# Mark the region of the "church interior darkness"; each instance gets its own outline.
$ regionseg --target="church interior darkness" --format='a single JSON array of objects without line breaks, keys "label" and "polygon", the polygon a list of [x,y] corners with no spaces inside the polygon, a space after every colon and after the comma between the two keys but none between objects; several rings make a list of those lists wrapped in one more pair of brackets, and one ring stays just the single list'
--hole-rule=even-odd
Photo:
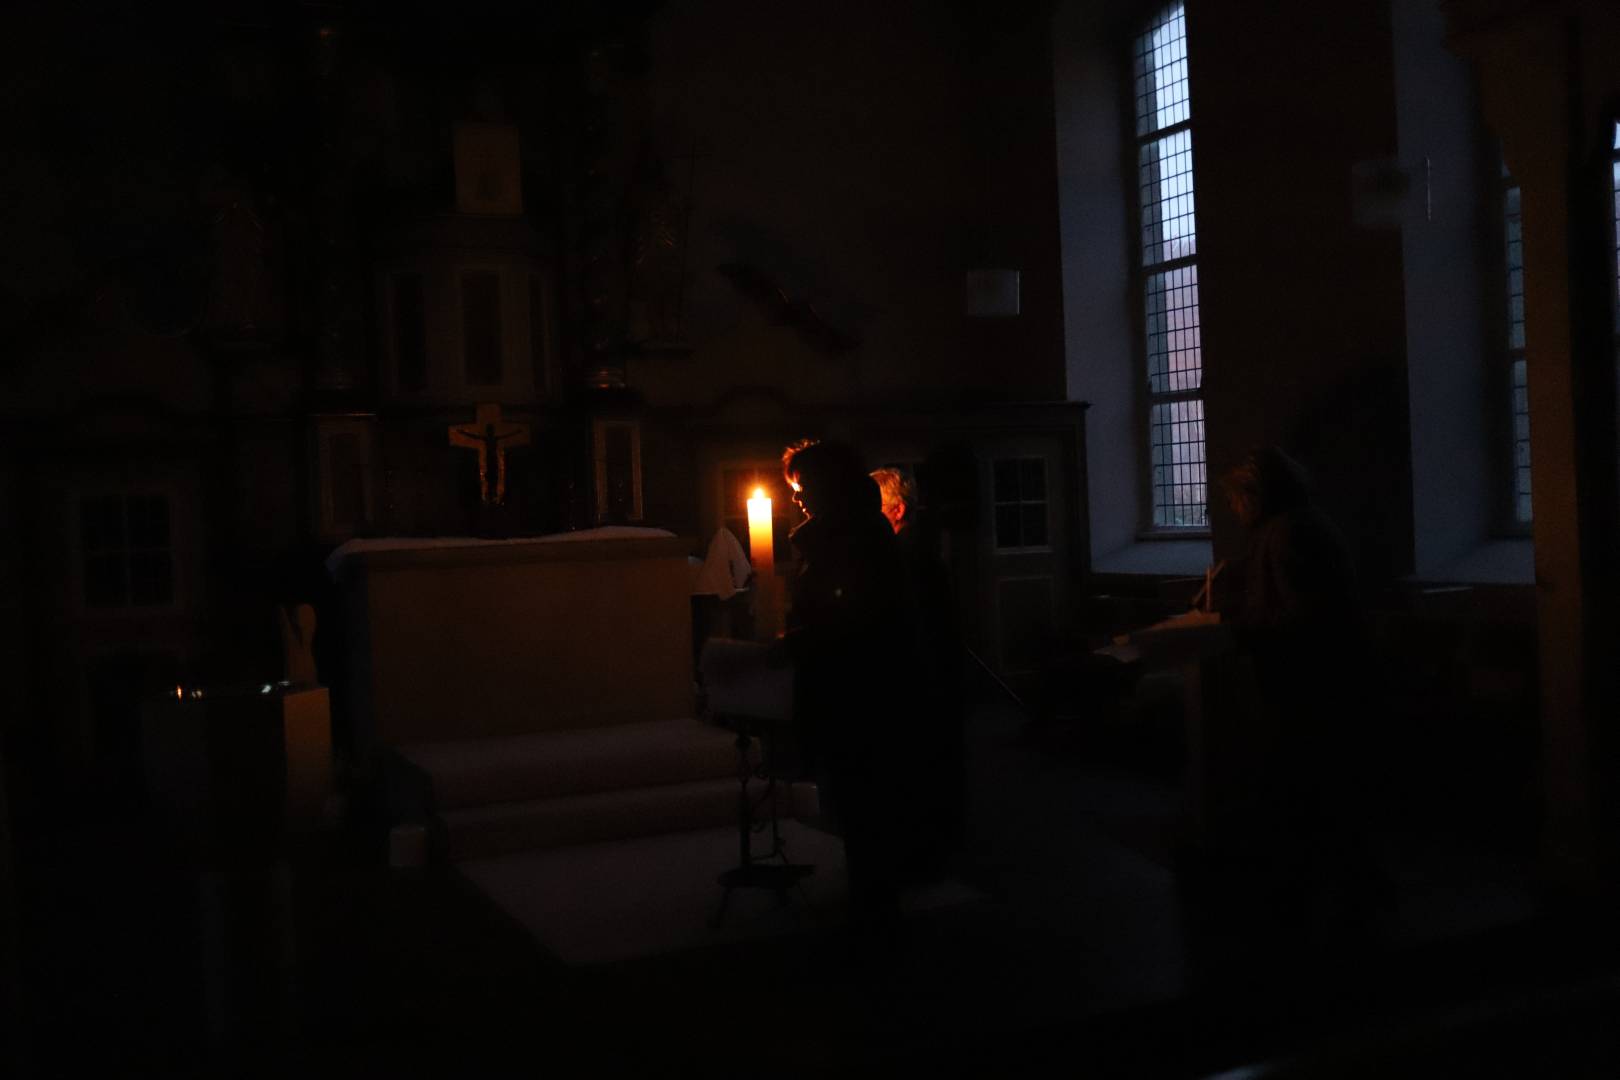
[{"label": "church interior darkness", "polygon": [[[475,1076],[510,1066],[583,1075],[730,1068],[810,1075],[859,1062],[960,1074],[1153,1076],[1616,1075],[1620,887],[1620,357],[1620,8],[1608,0],[836,0],[800,7],[729,0],[216,0],[206,5],[20,0],[0,11],[7,146],[0,160],[0,596],[0,1070],[14,1077],[414,1071]],[[808,437],[915,479],[951,660],[936,666],[897,646],[888,670],[914,733],[960,727],[954,768],[918,743],[893,768],[890,802],[920,836],[938,791],[960,787],[965,825],[945,867],[906,887],[896,930],[879,942],[850,929],[837,802],[739,766],[728,695],[792,697],[776,667],[739,691],[724,658],[763,655],[774,625],[792,624],[800,515],[782,449]],[[780,816],[789,856],[816,869],[780,896],[723,896],[715,874],[737,860],[738,804]],[[1344,595],[1302,623],[1265,620],[1256,597],[1282,597],[1342,553]],[[1298,474],[1318,535],[1267,501]]]}]

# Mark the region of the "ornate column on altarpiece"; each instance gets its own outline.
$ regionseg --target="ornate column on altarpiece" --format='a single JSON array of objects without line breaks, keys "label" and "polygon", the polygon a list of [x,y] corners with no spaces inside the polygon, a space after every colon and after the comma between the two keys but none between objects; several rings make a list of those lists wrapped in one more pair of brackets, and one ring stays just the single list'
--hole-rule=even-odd
[{"label": "ornate column on altarpiece", "polygon": [[305,194],[310,252],[303,268],[308,275],[312,337],[308,394],[310,506],[312,532],[330,542],[368,531],[376,525],[375,414],[365,355],[365,274],[354,204],[357,164],[369,152],[376,133],[349,123],[351,83],[343,62],[343,27],[334,19],[326,18],[307,31],[311,144],[307,147],[309,184]]},{"label": "ornate column on altarpiece", "polygon": [[359,151],[357,133],[345,128],[345,82],[340,74],[342,30],[335,22],[327,21],[313,30],[314,96],[317,144],[314,157],[315,176],[310,207],[314,235],[315,317],[315,392],[347,392],[360,387],[364,379],[363,275],[353,204],[355,161]]},{"label": "ornate column on altarpiece", "polygon": [[573,166],[573,245],[577,262],[578,373],[576,383],[585,431],[588,524],[635,523],[644,520],[642,450],[645,431],[643,402],[631,379],[630,364],[642,357],[655,364],[660,353],[685,350],[681,328],[691,177],[669,168],[658,147],[646,74],[652,62],[645,41],[632,33],[598,42],[584,53]]},{"label": "ornate column on altarpiece", "polygon": [[624,115],[627,85],[631,80],[624,70],[622,42],[605,42],[588,49],[584,58],[584,83],[577,143],[579,155],[575,191],[576,243],[580,267],[582,343],[581,380],[586,389],[621,391],[627,382],[621,349],[626,333],[627,285],[623,255],[626,241],[622,193],[627,119]]},{"label": "ornate column on altarpiece", "polygon": [[240,415],[247,406],[238,398],[243,380],[295,379],[293,360],[278,351],[286,325],[285,284],[282,237],[282,203],[266,185],[216,164],[205,171],[200,194],[207,230],[207,276],[201,311],[190,340],[206,358],[211,372],[214,442],[203,471],[211,494],[204,501],[212,547],[220,551],[250,550],[263,538],[242,534],[239,524],[244,506],[256,495],[244,489]]}]

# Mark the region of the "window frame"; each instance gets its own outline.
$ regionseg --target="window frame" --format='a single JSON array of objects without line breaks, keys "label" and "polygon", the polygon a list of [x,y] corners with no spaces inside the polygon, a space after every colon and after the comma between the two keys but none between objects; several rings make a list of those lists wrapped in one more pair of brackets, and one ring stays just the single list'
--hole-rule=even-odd
[{"label": "window frame", "polygon": [[[1051,482],[1049,463],[1047,457],[1037,454],[1020,453],[1004,456],[992,456],[989,460],[989,525],[991,550],[997,555],[1044,554],[1052,553]],[[1046,542],[1041,544],[1001,545],[997,511],[1002,506],[1016,506],[1020,507],[1037,506],[1042,507]],[[1020,483],[1020,497],[1016,500],[1001,500],[996,485],[996,468],[1003,463],[1013,463],[1019,467]],[[1022,490],[1022,465],[1031,461],[1040,463],[1042,478],[1042,497],[1038,500],[1024,498]],[[1020,521],[1020,540],[1024,530]]]},{"label": "window frame", "polygon": [[[1609,244],[1611,256],[1608,260],[1610,283],[1609,293],[1612,312],[1612,328],[1616,394],[1615,398],[1616,430],[1620,432],[1620,115],[1611,119],[1609,182],[1611,212],[1608,216],[1610,229]],[[1616,444],[1616,468],[1620,471],[1620,442]]]},{"label": "window frame", "polygon": [[[172,488],[161,484],[137,484],[126,486],[94,486],[74,490],[72,504],[77,582],[78,609],[86,616],[96,618],[125,618],[174,613],[180,610],[182,586],[178,553],[178,495]],[[163,547],[135,546],[129,542],[129,506],[131,499],[156,498],[163,500],[167,518],[167,543]],[[167,599],[156,603],[134,603],[132,597],[133,555],[166,551],[169,571]],[[123,540],[117,548],[91,550],[85,526],[85,512],[89,501],[117,498],[122,518]],[[115,552],[120,556],[124,572],[123,601],[115,604],[92,602],[89,592],[88,560],[95,554],[105,555]]]},{"label": "window frame", "polygon": [[[1153,429],[1155,407],[1188,401],[1204,402],[1204,371],[1200,298],[1198,327],[1199,377],[1196,390],[1153,391],[1151,383],[1148,323],[1148,284],[1153,277],[1191,268],[1196,271],[1200,260],[1196,249],[1190,254],[1148,264],[1143,255],[1143,234],[1146,217],[1141,184],[1142,152],[1147,145],[1186,132],[1191,154],[1193,139],[1190,91],[1187,100],[1186,117],[1170,125],[1145,132],[1139,131],[1136,61],[1142,41],[1172,8],[1180,8],[1185,42],[1190,16],[1186,0],[1172,0],[1157,6],[1147,18],[1133,23],[1125,42],[1123,131],[1127,133],[1122,146],[1130,253],[1132,339],[1135,351],[1132,378],[1136,387],[1135,434],[1142,457],[1137,470],[1140,512],[1136,533],[1138,540],[1196,540],[1210,537],[1209,511],[1210,479],[1207,452],[1207,412],[1201,420],[1205,494],[1203,523],[1186,525],[1158,524],[1157,517]],[[1190,182],[1195,218],[1193,237],[1196,246],[1196,171]],[[1190,56],[1184,60],[1190,75]],[[1194,290],[1202,284],[1194,279]]]},{"label": "window frame", "polygon": [[[1524,343],[1513,344],[1513,263],[1509,230],[1515,222],[1518,227],[1520,290],[1518,294],[1522,311],[1525,274],[1523,251],[1522,193],[1519,213],[1509,212],[1510,192],[1522,191],[1499,148],[1496,179],[1493,222],[1498,235],[1498,299],[1496,306],[1501,313],[1494,347],[1491,351],[1496,369],[1489,381],[1494,399],[1501,403],[1497,458],[1505,465],[1497,472],[1499,488],[1497,520],[1499,534],[1513,539],[1531,536],[1534,527],[1533,482],[1522,493],[1519,486],[1519,439],[1517,429],[1515,366],[1525,364],[1526,469],[1533,464],[1530,447],[1527,346],[1529,327],[1524,322]],[[1529,499],[1530,513],[1522,518],[1519,511],[1520,494]]]}]

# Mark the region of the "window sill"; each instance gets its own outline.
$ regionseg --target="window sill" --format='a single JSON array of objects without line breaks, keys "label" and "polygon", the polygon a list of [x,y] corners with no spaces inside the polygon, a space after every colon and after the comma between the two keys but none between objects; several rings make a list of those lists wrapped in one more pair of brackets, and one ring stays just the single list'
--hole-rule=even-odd
[{"label": "window sill", "polygon": [[1406,580],[1411,583],[1502,585],[1530,585],[1534,583],[1534,547],[1529,537],[1488,540],[1471,551],[1432,572],[1412,575]]},{"label": "window sill", "polygon": [[1176,528],[1166,527],[1139,531],[1136,536],[1137,542],[1154,544],[1169,542],[1199,542],[1208,543],[1212,534],[1208,527],[1188,527]]},{"label": "window sill", "polygon": [[1212,549],[1207,535],[1186,536],[1182,535],[1169,536],[1161,533],[1142,538],[1137,542],[1094,559],[1092,569],[1093,574],[1168,576],[1201,575],[1212,562]]}]

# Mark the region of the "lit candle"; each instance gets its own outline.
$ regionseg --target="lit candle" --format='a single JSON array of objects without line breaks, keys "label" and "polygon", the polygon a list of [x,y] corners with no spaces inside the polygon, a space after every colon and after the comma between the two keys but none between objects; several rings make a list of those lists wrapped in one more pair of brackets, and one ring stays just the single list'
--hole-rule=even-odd
[{"label": "lit candle", "polygon": [[750,557],[754,568],[756,585],[774,573],[774,546],[772,512],[772,501],[761,487],[756,487],[747,502],[750,544]]}]

